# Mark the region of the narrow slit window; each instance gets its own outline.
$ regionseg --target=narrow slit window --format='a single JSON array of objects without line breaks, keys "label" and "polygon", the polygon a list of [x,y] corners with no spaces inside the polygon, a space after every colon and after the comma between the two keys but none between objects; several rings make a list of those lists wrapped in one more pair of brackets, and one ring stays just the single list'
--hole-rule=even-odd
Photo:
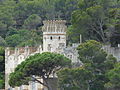
[{"label": "narrow slit window", "polygon": [[52,40],[53,39],[51,35],[50,39]]},{"label": "narrow slit window", "polygon": [[58,39],[60,40],[60,35]]}]

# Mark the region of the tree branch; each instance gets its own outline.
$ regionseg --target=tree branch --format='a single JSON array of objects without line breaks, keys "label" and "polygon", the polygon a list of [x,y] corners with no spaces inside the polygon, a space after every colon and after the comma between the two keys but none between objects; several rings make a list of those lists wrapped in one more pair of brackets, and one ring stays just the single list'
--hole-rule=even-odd
[{"label": "tree branch", "polygon": [[44,86],[46,86],[48,88],[47,84],[43,83],[34,77],[32,76],[33,79],[35,79],[31,81],[35,81],[34,80],[43,85]]}]

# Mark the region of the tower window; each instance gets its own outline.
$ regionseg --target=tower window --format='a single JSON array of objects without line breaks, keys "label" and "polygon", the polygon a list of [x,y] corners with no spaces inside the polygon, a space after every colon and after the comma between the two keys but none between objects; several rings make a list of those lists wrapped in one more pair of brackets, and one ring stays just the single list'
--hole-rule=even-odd
[{"label": "tower window", "polygon": [[60,35],[58,39],[60,40]]},{"label": "tower window", "polygon": [[50,39],[52,40],[53,39],[51,35]]}]

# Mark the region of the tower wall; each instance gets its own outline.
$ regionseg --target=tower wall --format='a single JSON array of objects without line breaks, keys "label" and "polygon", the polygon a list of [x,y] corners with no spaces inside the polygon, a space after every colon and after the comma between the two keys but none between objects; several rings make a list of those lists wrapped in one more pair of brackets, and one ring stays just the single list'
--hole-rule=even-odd
[{"label": "tower wall", "polygon": [[66,30],[67,28],[65,24],[67,22],[63,20],[58,20],[54,21],[56,20],[52,20],[50,21],[44,21],[43,23],[44,25],[42,29],[43,33],[43,51],[45,52],[49,52],[47,51],[52,52],[56,52],[59,47],[66,47]]}]

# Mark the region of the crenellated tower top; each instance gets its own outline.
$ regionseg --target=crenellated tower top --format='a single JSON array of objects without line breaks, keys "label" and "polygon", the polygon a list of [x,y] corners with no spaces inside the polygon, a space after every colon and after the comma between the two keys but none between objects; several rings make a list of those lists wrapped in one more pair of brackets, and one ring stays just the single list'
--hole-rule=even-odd
[{"label": "crenellated tower top", "polygon": [[67,28],[65,24],[66,24],[66,21],[64,20],[45,20],[47,21],[43,21],[43,23],[44,25],[42,29],[43,33],[43,34],[50,33],[59,33],[57,32],[61,33],[59,32],[64,33],[66,32],[66,28]]}]

